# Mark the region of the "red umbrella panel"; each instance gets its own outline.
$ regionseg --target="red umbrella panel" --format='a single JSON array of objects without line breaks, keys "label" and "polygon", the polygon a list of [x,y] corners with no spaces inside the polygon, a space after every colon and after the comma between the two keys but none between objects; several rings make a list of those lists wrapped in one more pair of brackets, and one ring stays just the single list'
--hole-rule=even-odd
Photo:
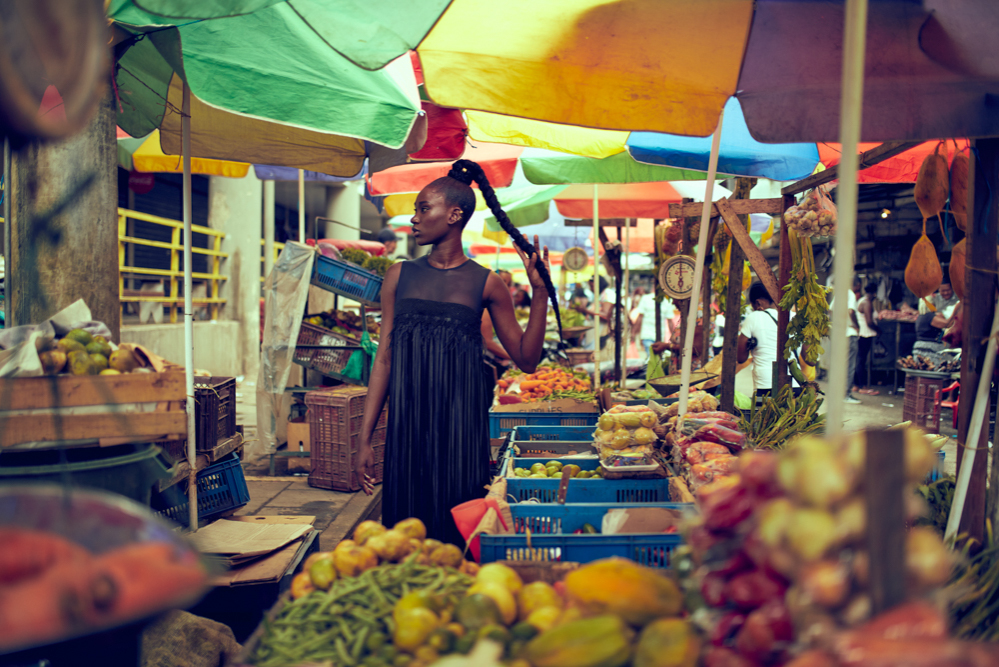
[{"label": "red umbrella panel", "polygon": [[[429,183],[438,178],[446,176],[451,167],[451,162],[439,162],[402,165],[371,175],[368,180],[368,186],[371,194],[375,196],[413,192],[418,192]],[[461,158],[473,160],[481,165],[493,188],[508,187],[512,182],[523,147],[500,144],[480,143],[476,145],[467,145]]]}]

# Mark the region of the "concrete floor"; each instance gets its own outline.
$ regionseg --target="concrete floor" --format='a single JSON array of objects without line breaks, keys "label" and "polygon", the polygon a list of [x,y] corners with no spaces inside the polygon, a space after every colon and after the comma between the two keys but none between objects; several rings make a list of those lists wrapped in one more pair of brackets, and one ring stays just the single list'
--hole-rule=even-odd
[{"label": "concrete floor", "polygon": [[[373,497],[360,493],[345,493],[309,487],[307,475],[288,475],[287,458],[277,457],[275,477],[269,476],[269,457],[263,456],[251,460],[244,458],[243,466],[251,501],[238,511],[236,515],[307,515],[316,517],[314,527],[321,531],[320,550],[330,550],[341,540],[349,537],[356,525],[365,519],[379,519],[381,512],[381,490],[379,485]],[[237,423],[243,425],[244,441],[256,440],[256,386],[252,379],[237,380]]]}]

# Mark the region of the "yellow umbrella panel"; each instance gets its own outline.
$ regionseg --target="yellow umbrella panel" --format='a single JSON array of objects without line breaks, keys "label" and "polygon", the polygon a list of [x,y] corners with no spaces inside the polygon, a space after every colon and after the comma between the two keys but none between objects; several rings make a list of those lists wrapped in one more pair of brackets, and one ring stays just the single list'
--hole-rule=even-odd
[{"label": "yellow umbrella panel", "polygon": [[753,14],[754,0],[516,0],[455,0],[418,48],[428,95],[442,106],[488,111],[564,124],[596,128],[706,136],[713,133],[726,100],[735,93]]},{"label": "yellow umbrella panel", "polygon": [[604,130],[560,124],[479,111],[467,111],[466,116],[470,137],[475,140],[539,148],[580,156],[601,159],[625,152],[629,132],[613,130]]},{"label": "yellow umbrella panel", "polygon": [[[160,149],[160,135],[159,130],[154,130],[131,155],[131,168],[137,172],[183,173],[183,161],[179,155],[167,155]],[[251,165],[247,163],[201,158],[191,158],[191,170],[193,174],[242,178],[246,176]]]}]

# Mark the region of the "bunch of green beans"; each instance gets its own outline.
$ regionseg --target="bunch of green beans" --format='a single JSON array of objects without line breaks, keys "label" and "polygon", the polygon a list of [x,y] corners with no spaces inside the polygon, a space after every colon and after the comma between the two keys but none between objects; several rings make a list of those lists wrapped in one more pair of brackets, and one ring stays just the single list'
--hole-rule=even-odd
[{"label": "bunch of green beans", "polygon": [[394,631],[393,607],[400,598],[412,591],[427,589],[449,606],[458,603],[472,583],[472,578],[452,568],[417,564],[412,556],[402,563],[383,565],[366,571],[357,577],[336,579],[328,591],[314,591],[287,604],[272,621],[264,620],[265,630],[251,662],[259,667],[288,667],[307,662],[312,663],[332,662],[339,667],[350,667],[370,663],[369,654],[380,652],[380,659],[387,663],[393,657],[389,639]]}]

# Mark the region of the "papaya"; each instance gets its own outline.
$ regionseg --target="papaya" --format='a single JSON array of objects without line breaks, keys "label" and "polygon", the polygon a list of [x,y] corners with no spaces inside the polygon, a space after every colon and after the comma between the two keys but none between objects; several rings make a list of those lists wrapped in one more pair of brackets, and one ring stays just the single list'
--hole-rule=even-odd
[{"label": "papaya", "polygon": [[623,558],[610,558],[589,563],[568,574],[565,579],[566,594],[586,609],[594,613],[610,613],[618,615],[631,625],[641,626],[656,618],[678,615],[682,608],[682,596],[676,584],[670,579],[648,568]]},{"label": "papaya", "polygon": [[[905,270],[904,276],[907,287],[918,297],[924,299],[934,293],[942,282],[943,275],[941,266],[933,245],[926,235],[924,218],[923,233],[914,246]],[[932,309],[932,305],[927,302]]]},{"label": "papaya", "polygon": [[945,155],[940,155],[939,151],[944,142],[938,142],[933,154],[927,155],[920,167],[914,189],[914,198],[925,220],[934,216],[939,217],[940,212],[943,211],[948,198],[949,190],[949,182],[948,167]]},{"label": "papaya", "polygon": [[537,636],[525,645],[523,657],[534,667],[623,667],[631,658],[630,631],[619,617],[608,614],[586,619],[576,620],[554,628]]},{"label": "papaya", "polygon": [[959,299],[963,299],[965,291],[966,244],[966,239],[962,239],[952,248],[949,270],[950,283],[955,293]]},{"label": "papaya", "polygon": [[687,622],[677,618],[665,618],[654,621],[645,627],[640,634],[632,667],[696,667],[700,648],[699,641]]},{"label": "papaya", "polygon": [[950,209],[957,225],[962,231],[966,231],[967,225],[967,210],[969,163],[969,156],[963,152],[957,152],[952,160],[950,170]]}]

